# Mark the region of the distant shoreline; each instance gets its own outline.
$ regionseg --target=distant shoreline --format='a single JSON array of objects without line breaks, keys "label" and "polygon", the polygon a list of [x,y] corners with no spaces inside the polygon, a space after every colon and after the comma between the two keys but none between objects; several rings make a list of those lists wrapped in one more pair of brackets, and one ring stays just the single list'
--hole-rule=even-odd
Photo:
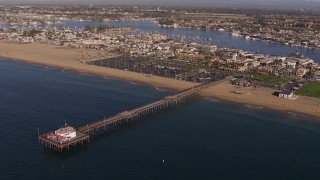
[{"label": "distant shoreline", "polygon": [[[92,59],[99,58],[99,53],[97,51],[82,49],[76,49],[51,45],[34,43],[30,44],[0,40],[0,57],[4,59],[22,61],[30,63],[56,67],[68,70],[74,70],[83,73],[87,73],[96,75],[123,79],[128,81],[151,85],[160,89],[168,89],[183,90],[191,87],[197,85],[197,83],[188,82],[156,76],[146,76],[142,74],[134,72],[96,66],[86,64],[84,59]],[[316,118],[320,120],[320,99],[305,97],[300,97],[296,100],[289,100],[276,97],[271,94],[275,91],[273,89],[263,88],[252,88],[236,87],[228,83],[223,83],[203,91],[201,95],[220,99],[225,101],[263,107],[266,108],[279,111],[296,112],[300,114]],[[236,90],[240,90],[244,92],[243,94],[236,94],[232,92]],[[109,58],[116,57],[113,55],[109,55]]]}]

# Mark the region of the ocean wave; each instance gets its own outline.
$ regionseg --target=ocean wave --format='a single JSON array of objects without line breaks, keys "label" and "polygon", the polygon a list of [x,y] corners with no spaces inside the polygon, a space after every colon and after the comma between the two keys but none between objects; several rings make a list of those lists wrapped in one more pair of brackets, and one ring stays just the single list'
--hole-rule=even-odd
[{"label": "ocean wave", "polygon": [[138,83],[131,81],[129,81],[131,84],[135,85],[139,84]]},{"label": "ocean wave", "polygon": [[104,76],[101,78],[109,80],[117,80],[119,79],[112,77],[108,76]]},{"label": "ocean wave", "polygon": [[157,86],[156,88],[157,90],[162,91],[166,91],[166,90],[158,88]]},{"label": "ocean wave", "polygon": [[245,104],[244,106],[250,109],[254,109],[261,110],[265,108],[262,106],[253,105]]},{"label": "ocean wave", "polygon": [[219,103],[222,102],[218,99],[209,97],[205,97],[204,99],[211,102],[215,103]]},{"label": "ocean wave", "polygon": [[292,117],[297,117],[297,114],[292,112],[286,112]]}]

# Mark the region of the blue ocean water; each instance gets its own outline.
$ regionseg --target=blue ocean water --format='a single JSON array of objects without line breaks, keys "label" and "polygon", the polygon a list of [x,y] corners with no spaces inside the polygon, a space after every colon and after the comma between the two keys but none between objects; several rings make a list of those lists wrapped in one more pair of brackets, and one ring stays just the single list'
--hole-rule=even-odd
[{"label": "blue ocean water", "polygon": [[90,75],[48,67],[6,60],[0,60],[0,163],[0,179],[181,179],[318,179],[320,175],[320,124],[316,121],[304,117],[283,112],[276,112],[259,107],[240,105],[227,103],[211,98],[198,98],[178,108],[155,115],[131,127],[124,127],[115,132],[91,141],[88,145],[76,152],[64,155],[55,154],[42,148],[37,142],[37,128],[44,132],[63,126],[65,119],[69,125],[79,126],[126,109],[130,109],[174,93],[174,91],[162,91],[152,87],[120,80]]}]

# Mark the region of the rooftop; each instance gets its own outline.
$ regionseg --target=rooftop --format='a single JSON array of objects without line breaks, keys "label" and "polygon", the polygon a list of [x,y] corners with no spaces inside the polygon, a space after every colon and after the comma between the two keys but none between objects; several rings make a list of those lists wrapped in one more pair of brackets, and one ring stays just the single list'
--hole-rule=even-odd
[{"label": "rooftop", "polygon": [[289,90],[282,90],[280,94],[282,94],[289,95],[293,93],[293,91]]}]

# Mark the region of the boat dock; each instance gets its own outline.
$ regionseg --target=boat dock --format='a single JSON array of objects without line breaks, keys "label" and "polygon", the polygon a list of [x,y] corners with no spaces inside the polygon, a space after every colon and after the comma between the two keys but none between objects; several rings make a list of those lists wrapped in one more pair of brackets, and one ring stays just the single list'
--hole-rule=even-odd
[{"label": "boat dock", "polygon": [[58,140],[57,138],[52,138],[52,135],[55,131],[39,135],[38,136],[39,142],[47,148],[60,152],[71,149],[79,145],[83,145],[84,143],[89,141],[91,135],[93,135],[98,132],[107,132],[108,130],[121,125],[138,119],[157,112],[174,107],[189,100],[197,93],[202,90],[226,81],[230,80],[230,78],[226,78],[221,80],[196,86],[180,92],[174,95],[165,97],[165,98],[159,100],[131,110],[127,110],[119,113],[110,117],[99,120],[74,129],[76,133],[75,137],[62,140]]}]

